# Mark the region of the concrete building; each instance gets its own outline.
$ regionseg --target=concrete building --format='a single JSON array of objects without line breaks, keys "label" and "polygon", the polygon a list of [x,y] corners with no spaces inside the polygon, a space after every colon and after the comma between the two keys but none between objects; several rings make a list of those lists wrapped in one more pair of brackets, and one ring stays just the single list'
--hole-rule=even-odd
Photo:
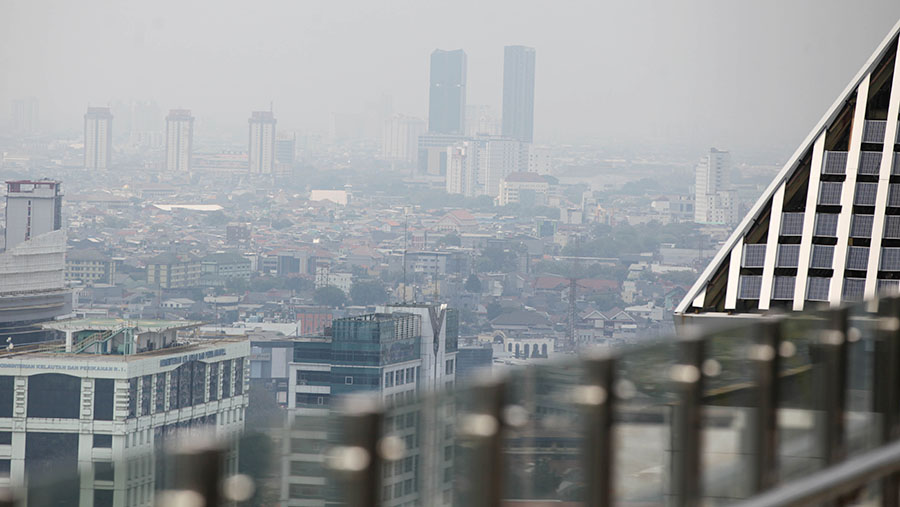
[{"label": "concrete building", "polygon": [[[5,445],[0,450],[0,466],[9,473],[0,478],[0,486],[32,486],[46,482],[49,477],[79,477],[75,482],[53,483],[52,492],[40,487],[28,490],[34,501],[51,495],[76,505],[154,505],[158,468],[149,465],[157,451],[182,431],[206,430],[222,438],[235,438],[242,431],[248,399],[247,392],[249,344],[245,339],[190,341],[178,337],[179,332],[198,323],[94,319],[59,321],[45,325],[49,329],[65,335],[66,341],[37,351],[4,350],[0,364],[0,426],[7,429]],[[237,471],[237,449],[226,452],[225,471]]]},{"label": "concrete building", "polygon": [[429,132],[419,136],[417,144],[417,172],[420,174],[435,175],[445,175],[447,170],[447,149],[460,143],[468,141],[468,138],[461,135],[453,134],[436,134]]},{"label": "concrete building", "polygon": [[675,310],[677,323],[704,322],[719,317],[760,314],[775,310],[798,311],[817,306],[834,306],[899,291],[900,279],[900,185],[893,180],[900,171],[900,159],[895,151],[900,115],[900,92],[894,84],[900,74],[898,51],[898,24],[820,120],[743,219]]},{"label": "concrete building", "polygon": [[16,181],[7,181],[5,244],[5,248],[11,248],[34,237],[53,231],[58,230],[62,227],[62,201],[61,182],[52,180],[20,180]]},{"label": "concrete building", "polygon": [[171,253],[165,253],[157,256],[147,261],[147,281],[148,285],[164,289],[185,288],[197,287],[202,273],[202,264],[198,258],[190,254],[179,255]]},{"label": "concrete building", "polygon": [[194,118],[189,110],[175,109],[170,111],[166,119],[166,172],[188,173],[191,171]]},{"label": "concrete building", "polygon": [[14,134],[27,136],[36,133],[39,129],[39,103],[37,98],[33,97],[14,99],[11,102],[11,127]]},{"label": "concrete building", "polygon": [[463,142],[447,148],[446,158],[447,162],[445,181],[445,189],[448,194],[460,194],[470,198],[480,194],[480,188],[477,184],[478,176],[478,162],[477,145],[467,142]]},{"label": "concrete building", "polygon": [[479,184],[483,185],[483,195],[499,196],[500,182],[510,174],[514,172],[520,171],[522,163],[522,150],[519,141],[507,138],[487,137],[476,140],[480,142],[479,152],[480,156],[479,163]]},{"label": "concrete building", "polygon": [[463,135],[465,126],[467,71],[467,54],[462,50],[447,51],[438,49],[431,54],[430,65],[430,78],[428,132],[434,134],[450,134]]},{"label": "concrete building", "polygon": [[738,208],[737,195],[731,186],[731,162],[729,152],[711,148],[709,152],[697,166],[695,173],[695,222],[706,224],[721,224],[732,225],[737,223],[738,217]]},{"label": "concrete building", "polygon": [[115,283],[116,263],[110,257],[95,249],[75,249],[67,251],[65,259],[65,281],[79,281],[86,284],[102,283],[111,284]]},{"label": "concrete building", "polygon": [[251,261],[238,253],[230,252],[223,252],[209,255],[201,259],[201,270],[203,274],[207,274],[225,278],[239,278],[250,281],[251,273]]},{"label": "concrete building", "polygon": [[84,168],[92,170],[105,170],[109,168],[112,148],[112,124],[113,116],[108,107],[89,107],[84,117]]},{"label": "concrete building", "polygon": [[515,172],[510,174],[501,180],[498,196],[498,203],[502,206],[509,204],[520,203],[526,205],[546,205],[549,188],[549,183],[545,178],[535,173],[525,172]]},{"label": "concrete building", "polygon": [[535,49],[523,46],[505,46],[504,52],[503,93],[502,135],[528,144],[533,141],[534,108],[535,66]]},{"label": "concrete building", "polygon": [[253,111],[248,121],[249,125],[249,144],[248,149],[250,174],[272,174],[275,161],[275,130],[277,121],[271,111]]},{"label": "concrete building", "polygon": [[296,133],[292,132],[287,133],[279,133],[276,138],[275,143],[275,161],[279,164],[285,164],[289,166],[295,162],[296,156]]},{"label": "concrete building", "polygon": [[399,114],[396,114],[385,120],[382,150],[382,155],[386,160],[411,164],[416,162],[418,155],[418,139],[425,131],[425,123],[422,119]]}]

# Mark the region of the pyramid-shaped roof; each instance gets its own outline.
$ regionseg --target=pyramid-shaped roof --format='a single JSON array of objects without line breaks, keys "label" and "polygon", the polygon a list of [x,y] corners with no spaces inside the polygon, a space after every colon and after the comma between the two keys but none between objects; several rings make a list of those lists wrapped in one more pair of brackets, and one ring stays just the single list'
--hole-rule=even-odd
[{"label": "pyramid-shaped roof", "polygon": [[[761,313],[774,309],[801,310],[814,304],[836,306],[842,302],[860,300],[900,288],[900,161],[898,127],[900,116],[900,70],[898,66],[898,22],[814,128],[750,210],[675,310],[676,315]],[[789,81],[785,84],[801,88],[815,84]]]}]

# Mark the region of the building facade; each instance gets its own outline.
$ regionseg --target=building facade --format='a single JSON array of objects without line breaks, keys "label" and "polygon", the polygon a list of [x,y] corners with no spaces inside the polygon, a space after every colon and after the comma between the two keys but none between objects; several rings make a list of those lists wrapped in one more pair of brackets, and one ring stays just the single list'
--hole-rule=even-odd
[{"label": "building facade", "polygon": [[527,205],[546,205],[549,188],[549,183],[545,178],[535,173],[525,172],[513,172],[501,180],[498,196],[498,203],[502,206],[519,203]]},{"label": "building facade", "polygon": [[415,164],[418,154],[418,139],[425,131],[425,123],[422,119],[399,114],[396,114],[385,120],[382,150],[382,155],[386,160],[411,164]]},{"label": "building facade", "polygon": [[430,78],[428,132],[436,134],[450,134],[463,135],[465,127],[466,93],[467,79],[467,55],[462,49],[447,51],[438,49],[431,54],[430,65]]},{"label": "building facade", "polygon": [[524,46],[505,46],[504,51],[502,135],[526,143],[531,143],[533,139],[534,108],[535,64],[535,49]]},{"label": "building facade", "polygon": [[169,253],[159,255],[147,261],[147,281],[148,285],[166,289],[198,287],[202,273],[202,265],[200,260],[191,254],[178,255]]},{"label": "building facade", "polygon": [[100,283],[111,284],[115,283],[116,263],[108,256],[97,250],[91,249],[77,249],[66,252],[65,262],[65,281],[79,281],[83,283],[90,284]]},{"label": "building facade", "polygon": [[84,117],[84,168],[92,170],[105,170],[109,168],[112,148],[112,125],[113,115],[108,107],[89,107]]},{"label": "building facade", "polygon": [[36,236],[61,229],[62,225],[62,197],[61,182],[52,180],[20,180],[18,181],[7,181],[5,242],[5,248],[11,248]]},{"label": "building facade", "polygon": [[190,110],[176,109],[170,111],[166,119],[166,168],[167,172],[187,173],[191,171],[194,118]]},{"label": "building facade", "polygon": [[737,223],[738,217],[738,209],[737,194],[731,187],[731,161],[729,152],[711,148],[709,152],[697,166],[695,172],[695,222],[705,224],[719,224],[732,225]]},{"label": "building facade", "polygon": [[272,174],[275,161],[275,130],[277,121],[271,111],[253,111],[248,121],[249,125],[249,143],[248,148],[250,174]]},{"label": "building facade", "polygon": [[900,172],[900,159],[896,151],[900,113],[900,69],[898,65],[898,24],[837,99],[751,209],[676,308],[676,322],[689,322],[697,318],[762,313],[775,309],[798,311],[816,305],[838,306],[845,301],[856,301],[898,291],[900,280],[900,186],[893,181]]}]

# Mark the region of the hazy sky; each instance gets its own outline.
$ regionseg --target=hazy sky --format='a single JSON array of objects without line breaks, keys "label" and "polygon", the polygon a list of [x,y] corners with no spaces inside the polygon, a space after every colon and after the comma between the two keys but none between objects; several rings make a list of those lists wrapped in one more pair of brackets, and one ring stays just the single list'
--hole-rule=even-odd
[{"label": "hazy sky", "polygon": [[161,108],[190,107],[205,128],[245,130],[249,110],[265,108],[273,100],[280,128],[327,130],[332,113],[356,113],[385,93],[393,96],[394,111],[425,117],[427,100],[428,55],[434,48],[462,48],[468,53],[468,103],[493,105],[500,111],[503,45],[522,44],[537,48],[536,142],[592,139],[612,145],[698,145],[750,151],[771,147],[792,152],[900,16],[898,0],[655,0],[530,2],[522,0],[478,1],[275,0],[245,1],[0,0],[0,105],[20,96],[38,96],[44,126],[79,131],[85,106],[131,99],[155,99]]}]

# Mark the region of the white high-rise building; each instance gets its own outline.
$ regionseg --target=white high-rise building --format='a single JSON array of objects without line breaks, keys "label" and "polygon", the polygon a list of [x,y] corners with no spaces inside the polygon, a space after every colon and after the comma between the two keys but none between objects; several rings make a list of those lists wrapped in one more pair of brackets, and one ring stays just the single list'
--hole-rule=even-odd
[{"label": "white high-rise building", "polygon": [[251,174],[272,174],[275,160],[275,137],[276,119],[271,111],[254,111],[248,121],[249,125],[249,167]]},{"label": "white high-rise building", "polygon": [[175,172],[183,173],[191,171],[193,128],[194,118],[189,110],[177,109],[171,110],[166,119],[166,171]]},{"label": "white high-rise building", "polygon": [[484,139],[479,165],[479,181],[483,186],[482,194],[494,197],[499,196],[500,182],[510,174],[519,171],[522,152],[520,142],[514,139],[496,137]]},{"label": "white high-rise building", "polygon": [[60,182],[52,180],[39,180],[35,181],[7,181],[5,247],[9,249],[32,238],[61,228],[62,204],[62,195]]},{"label": "white high-rise building", "polygon": [[451,194],[459,194],[469,197],[480,195],[477,179],[478,175],[479,147],[477,143],[471,142],[462,142],[447,148],[446,193]]},{"label": "white high-rise building", "polygon": [[385,121],[382,154],[384,158],[391,161],[411,164],[415,163],[418,155],[418,139],[425,131],[426,125],[424,120],[400,114],[396,114]]},{"label": "white high-rise building", "polygon": [[108,107],[89,107],[84,117],[84,169],[103,170],[108,169],[111,157],[112,141],[112,122],[113,116]]},{"label": "white high-rise building", "polygon": [[696,167],[695,182],[695,222],[707,224],[735,224],[738,218],[736,193],[730,188],[731,168],[730,153],[712,148]]}]

